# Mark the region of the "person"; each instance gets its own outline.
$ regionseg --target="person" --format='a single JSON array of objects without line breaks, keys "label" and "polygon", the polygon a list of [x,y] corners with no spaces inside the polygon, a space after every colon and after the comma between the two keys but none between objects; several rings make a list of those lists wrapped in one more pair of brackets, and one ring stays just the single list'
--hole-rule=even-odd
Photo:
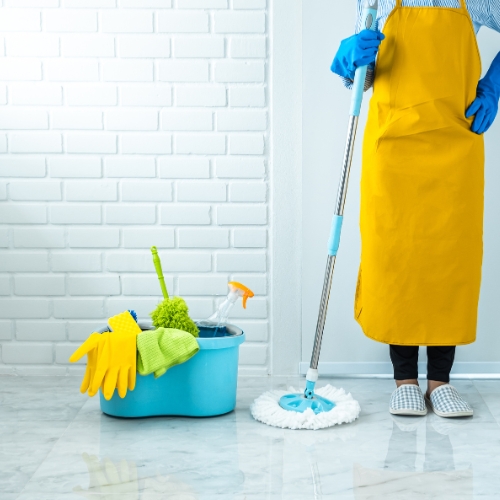
[{"label": "person", "polygon": [[[357,66],[370,65],[365,87],[373,86],[363,146],[360,229],[361,233],[361,260],[355,300],[355,317],[367,337],[389,345],[397,388],[391,396],[390,413],[404,415],[423,415],[427,413],[426,400],[435,413],[443,417],[472,416],[472,408],[449,382],[457,346],[475,342],[483,249],[484,161],[484,135],[497,116],[500,93],[500,52],[484,77],[480,79],[482,70],[476,35],[482,25],[500,31],[500,3],[496,0],[378,0],[378,31],[358,30],[357,34],[342,41],[331,68],[351,86]],[[425,397],[418,385],[418,346],[427,346],[427,391]],[[364,1],[358,0],[358,15],[362,12]]]}]

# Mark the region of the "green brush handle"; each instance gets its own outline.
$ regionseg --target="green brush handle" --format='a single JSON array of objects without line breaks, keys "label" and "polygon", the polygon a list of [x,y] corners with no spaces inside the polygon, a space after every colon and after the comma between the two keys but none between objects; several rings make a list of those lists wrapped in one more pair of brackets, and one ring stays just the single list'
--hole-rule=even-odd
[{"label": "green brush handle", "polygon": [[164,298],[168,300],[169,297],[164,278],[162,270],[161,263],[157,250],[158,249],[154,246],[150,248],[152,253],[154,265],[156,270]]}]

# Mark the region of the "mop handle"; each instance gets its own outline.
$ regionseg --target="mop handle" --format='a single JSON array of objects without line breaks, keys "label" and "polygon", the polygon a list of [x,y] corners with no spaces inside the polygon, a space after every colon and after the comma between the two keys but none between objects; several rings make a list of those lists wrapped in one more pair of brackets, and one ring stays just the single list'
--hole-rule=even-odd
[{"label": "mop handle", "polygon": [[157,250],[158,249],[154,246],[150,248],[153,256],[153,260],[156,272],[157,273],[160,284],[164,299],[168,299],[169,297],[165,283],[161,265],[161,263]]},{"label": "mop handle", "polygon": [[[311,398],[314,390],[314,385],[318,377],[317,369],[319,360],[326,317],[336,258],[339,247],[342,227],[344,208],[349,177],[351,166],[358,122],[362,102],[367,71],[367,66],[357,68],[355,75],[352,92],[349,125],[341,175],[328,245],[328,256],[318,317],[312,355],[309,369],[306,376],[307,382],[305,396]],[[375,31],[377,24],[378,0],[365,0],[361,26]]]},{"label": "mop handle", "polygon": [[[330,236],[328,244],[328,254],[331,256],[336,256],[339,248],[343,219],[343,214],[349,174],[352,162],[353,151],[358,121],[361,109],[368,66],[363,66],[356,69],[352,90],[349,125],[343,167],[337,197],[335,213],[333,217]],[[374,31],[377,25],[377,18],[378,0],[366,0],[364,8],[361,26]]]}]

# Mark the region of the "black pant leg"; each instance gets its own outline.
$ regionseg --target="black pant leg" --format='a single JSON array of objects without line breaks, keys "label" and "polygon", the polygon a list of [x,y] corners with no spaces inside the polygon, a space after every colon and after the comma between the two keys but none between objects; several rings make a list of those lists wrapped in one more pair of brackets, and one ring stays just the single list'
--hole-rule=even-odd
[{"label": "black pant leg", "polygon": [[418,379],[418,360],[419,346],[404,346],[390,345],[390,355],[394,370],[394,376],[395,380]]},{"label": "black pant leg", "polygon": [[427,375],[428,380],[431,380],[449,383],[450,379],[450,373],[454,362],[456,347],[454,346],[427,346],[427,356],[428,360]]}]

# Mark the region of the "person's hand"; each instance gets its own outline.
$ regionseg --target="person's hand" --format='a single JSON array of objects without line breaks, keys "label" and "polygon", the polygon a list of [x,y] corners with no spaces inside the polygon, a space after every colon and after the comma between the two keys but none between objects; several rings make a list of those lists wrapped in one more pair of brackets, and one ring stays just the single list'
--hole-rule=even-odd
[{"label": "person's hand", "polygon": [[477,96],[466,112],[466,119],[475,116],[471,128],[472,131],[478,134],[483,134],[488,130],[494,121],[498,113],[500,93],[500,54],[498,54],[484,78],[479,81],[477,89]]},{"label": "person's hand", "polygon": [[471,127],[472,131],[478,134],[483,134],[488,130],[496,118],[498,111],[498,98],[495,92],[489,87],[488,82],[481,80],[478,85],[476,98],[472,104],[468,109],[466,113],[466,118],[476,115]]},{"label": "person's hand", "polygon": [[354,75],[357,68],[374,63],[377,55],[380,44],[385,38],[385,35],[381,32],[369,30],[364,30],[355,35],[343,40],[331,66],[331,71],[346,78],[354,79]]}]

